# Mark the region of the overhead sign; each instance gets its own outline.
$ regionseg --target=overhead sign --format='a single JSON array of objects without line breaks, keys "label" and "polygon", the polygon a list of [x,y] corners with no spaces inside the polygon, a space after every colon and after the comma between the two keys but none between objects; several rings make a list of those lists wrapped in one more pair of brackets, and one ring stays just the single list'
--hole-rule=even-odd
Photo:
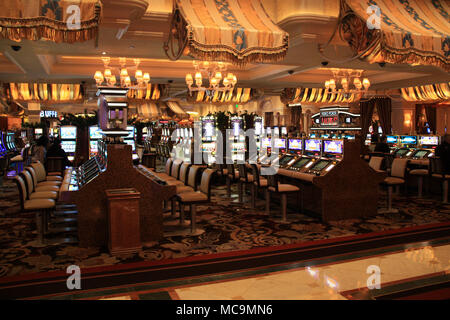
[{"label": "overhead sign", "polygon": [[40,117],[43,118],[56,118],[58,117],[58,113],[57,111],[43,110],[40,113]]}]

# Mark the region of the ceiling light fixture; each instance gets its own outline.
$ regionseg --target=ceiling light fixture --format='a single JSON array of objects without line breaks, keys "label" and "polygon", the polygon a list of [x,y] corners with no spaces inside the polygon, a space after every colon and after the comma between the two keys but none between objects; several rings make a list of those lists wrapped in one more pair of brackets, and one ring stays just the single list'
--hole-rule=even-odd
[{"label": "ceiling light fixture", "polygon": [[[127,58],[121,57],[119,60],[120,68],[114,68],[110,66],[111,57],[101,57],[104,65],[104,72],[100,71],[95,71],[94,78],[98,86],[106,85],[107,86],[115,86],[117,82],[117,78],[113,73],[112,69],[116,69],[119,73],[120,84],[118,83],[121,87],[138,88],[146,88],[150,81],[150,77],[149,73],[144,73],[140,68],[139,70],[140,59],[134,59],[134,67],[127,67]],[[133,83],[127,69],[135,69],[134,78]]]},{"label": "ceiling light fixture", "polygon": [[[185,80],[191,94],[194,91],[210,91],[213,93],[217,91],[221,91],[224,92],[233,90],[237,82],[237,77],[232,72],[227,72],[227,64],[223,62],[197,61],[193,61],[193,65],[195,69],[194,77],[191,73],[186,74]],[[209,86],[203,86],[203,79],[204,75],[208,78]],[[193,85],[195,80],[195,86]]]},{"label": "ceiling light fixture", "polygon": [[[328,93],[333,93],[335,94],[344,92],[347,93],[358,93],[367,92],[371,84],[368,78],[365,78],[361,81],[363,70],[343,69],[334,68],[330,70],[333,74],[333,78],[326,80],[324,84],[326,89]],[[350,88],[352,84],[354,88]],[[340,84],[340,89],[337,88]]]}]

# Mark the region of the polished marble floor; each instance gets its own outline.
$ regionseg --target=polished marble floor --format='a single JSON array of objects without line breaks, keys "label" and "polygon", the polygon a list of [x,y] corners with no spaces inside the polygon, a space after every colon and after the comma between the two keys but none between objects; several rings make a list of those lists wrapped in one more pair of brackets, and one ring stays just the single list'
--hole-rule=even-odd
[{"label": "polished marble floor", "polygon": [[361,259],[339,263],[317,266],[312,265],[308,267],[264,274],[248,278],[186,287],[175,289],[176,298],[187,300],[201,300],[205,299],[212,300],[258,300],[262,299],[277,300],[346,300],[342,292],[353,290],[362,291],[368,291],[368,285],[374,285],[372,272],[369,267],[379,270],[380,289],[375,288],[370,290],[381,290],[394,283],[407,282],[412,279],[432,277],[438,274],[443,274],[447,276],[450,274],[450,245],[432,246],[426,244],[422,247],[407,248],[402,252],[387,254]]}]

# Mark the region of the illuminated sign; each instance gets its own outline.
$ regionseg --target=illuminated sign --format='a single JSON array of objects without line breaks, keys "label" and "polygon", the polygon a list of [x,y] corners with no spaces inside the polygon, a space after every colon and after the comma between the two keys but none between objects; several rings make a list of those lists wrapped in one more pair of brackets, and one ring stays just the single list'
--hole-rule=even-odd
[{"label": "illuminated sign", "polygon": [[321,111],[320,116],[320,121],[321,125],[330,126],[337,126],[339,123],[338,111]]},{"label": "illuminated sign", "polygon": [[40,117],[43,118],[57,118],[58,116],[58,115],[57,111],[46,110],[42,110],[40,113]]}]

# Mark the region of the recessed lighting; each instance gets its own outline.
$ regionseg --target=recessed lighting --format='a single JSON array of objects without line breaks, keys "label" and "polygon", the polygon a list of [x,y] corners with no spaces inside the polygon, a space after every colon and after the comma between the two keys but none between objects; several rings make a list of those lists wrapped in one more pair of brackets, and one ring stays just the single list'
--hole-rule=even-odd
[{"label": "recessed lighting", "polygon": [[134,49],[136,47],[134,45],[130,45],[129,48],[130,49]]},{"label": "recessed lighting", "polygon": [[102,55],[106,55],[106,52],[104,51],[103,50]]}]

